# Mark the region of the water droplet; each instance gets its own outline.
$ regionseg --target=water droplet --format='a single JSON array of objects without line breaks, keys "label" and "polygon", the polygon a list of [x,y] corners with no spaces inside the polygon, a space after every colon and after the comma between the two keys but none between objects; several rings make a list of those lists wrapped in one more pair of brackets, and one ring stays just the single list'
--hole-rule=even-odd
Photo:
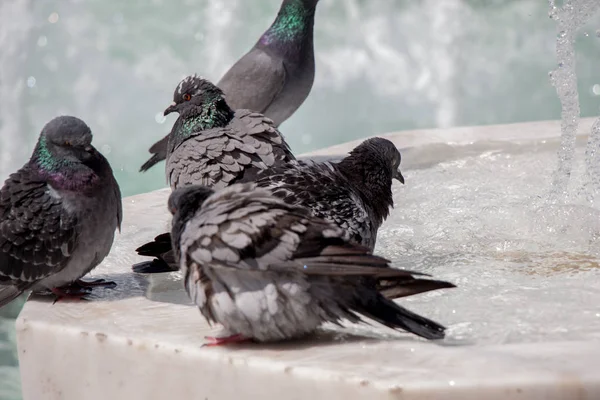
[{"label": "water droplet", "polygon": [[36,78],[32,76],[29,76],[27,79],[27,85],[30,89],[31,88],[35,87],[36,83]]},{"label": "water droplet", "polygon": [[595,315],[596,317],[600,317],[600,313],[596,313]]},{"label": "water droplet", "polygon": [[304,134],[303,136],[302,134],[301,140],[304,145],[307,145],[311,143],[312,141],[312,136],[308,134]]},{"label": "water droplet", "polygon": [[562,30],[564,31],[560,31],[557,36],[559,37],[557,38],[562,38],[566,37],[567,34],[566,31]]},{"label": "water droplet", "polygon": [[202,41],[204,38],[204,34],[202,32],[198,32],[194,35],[194,39],[197,41]]},{"label": "water droplet", "polygon": [[584,32],[583,34],[586,38],[587,36],[588,38],[589,34],[588,32]]},{"label": "water droplet", "polygon": [[455,386],[455,381],[452,380],[448,382],[450,386]]},{"label": "water droplet", "polygon": [[155,115],[155,120],[158,124],[162,124],[166,121],[166,117],[164,116],[163,112],[160,112]]},{"label": "water droplet", "polygon": [[39,47],[43,47],[47,45],[47,37],[43,35],[38,38],[37,44]]},{"label": "water droplet", "polygon": [[54,12],[50,14],[48,18],[48,21],[53,24],[59,21],[59,17],[58,13]]},{"label": "water droplet", "polygon": [[452,313],[455,314],[456,312],[456,310],[452,310]]},{"label": "water droplet", "polygon": [[594,84],[591,89],[593,94],[597,96],[600,95],[600,84]]},{"label": "water droplet", "polygon": [[102,153],[105,155],[107,155],[111,153],[111,148],[110,146],[105,144],[105,145],[102,146]]},{"label": "water droplet", "polygon": [[415,352],[415,349],[414,348],[410,348],[410,352]]}]

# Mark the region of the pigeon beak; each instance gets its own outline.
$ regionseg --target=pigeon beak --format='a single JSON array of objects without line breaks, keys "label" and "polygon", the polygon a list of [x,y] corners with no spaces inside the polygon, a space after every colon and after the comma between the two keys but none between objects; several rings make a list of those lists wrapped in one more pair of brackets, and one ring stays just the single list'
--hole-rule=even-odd
[{"label": "pigeon beak", "polygon": [[396,175],[393,177],[403,184],[405,184],[405,181],[403,176],[400,170],[397,170]]},{"label": "pigeon beak", "polygon": [[166,116],[171,113],[177,111],[177,107],[176,109],[177,104],[173,102],[168,108],[166,108],[163,115]]},{"label": "pigeon beak", "polygon": [[88,152],[88,153],[92,151],[93,147],[90,145],[84,147],[84,151]]}]

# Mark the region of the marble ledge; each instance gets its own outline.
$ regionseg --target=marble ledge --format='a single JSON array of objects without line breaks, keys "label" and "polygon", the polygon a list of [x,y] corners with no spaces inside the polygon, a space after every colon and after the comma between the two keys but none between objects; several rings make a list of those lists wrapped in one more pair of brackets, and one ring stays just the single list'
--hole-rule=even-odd
[{"label": "marble ledge", "polygon": [[[409,335],[378,336],[351,330],[341,332],[327,329],[305,340],[273,345],[241,345],[217,348],[203,347],[204,336],[217,333],[218,328],[208,326],[183,290],[177,273],[144,276],[131,273],[131,265],[142,260],[133,250],[167,228],[169,219],[165,205],[169,190],[164,189],[124,199],[124,222],[111,253],[93,275],[117,281],[117,289],[98,289],[89,302],[60,302],[53,305],[50,300],[34,296],[26,304],[17,321],[17,339],[24,400],[176,399],[182,398],[226,400],[251,399],[395,399],[414,400],[437,399],[600,399],[600,346],[590,342],[563,342],[496,345],[476,345],[427,342]],[[430,145],[454,143],[468,145],[478,142],[555,138],[559,135],[560,121],[387,134],[400,147],[420,149]],[[306,156],[341,156],[355,146],[354,142],[311,153]],[[583,120],[581,132],[588,132],[593,120]]]}]

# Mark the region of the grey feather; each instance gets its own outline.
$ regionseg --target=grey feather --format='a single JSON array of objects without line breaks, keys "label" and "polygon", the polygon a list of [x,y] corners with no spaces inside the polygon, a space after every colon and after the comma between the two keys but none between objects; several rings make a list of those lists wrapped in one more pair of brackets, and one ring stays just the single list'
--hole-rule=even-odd
[{"label": "grey feather", "polygon": [[[259,188],[254,184],[237,184],[211,194],[204,188],[192,186],[176,190],[171,196],[177,199],[190,199],[196,190],[203,194],[192,201],[172,201],[185,205],[173,207],[174,215],[172,236],[173,244],[178,250],[180,265],[187,292],[209,322],[221,323],[227,330],[260,341],[277,341],[306,335],[325,322],[339,323],[343,319],[360,323],[362,314],[394,329],[400,328],[429,339],[444,338],[444,326],[410,312],[379,293],[379,286],[403,288],[402,295],[408,295],[427,291],[415,281],[428,281],[409,271],[391,269],[387,260],[371,254],[367,248],[351,243],[343,230],[331,222],[310,216],[307,209],[287,204],[267,190]],[[431,280],[427,290],[454,287],[451,283]]]}]

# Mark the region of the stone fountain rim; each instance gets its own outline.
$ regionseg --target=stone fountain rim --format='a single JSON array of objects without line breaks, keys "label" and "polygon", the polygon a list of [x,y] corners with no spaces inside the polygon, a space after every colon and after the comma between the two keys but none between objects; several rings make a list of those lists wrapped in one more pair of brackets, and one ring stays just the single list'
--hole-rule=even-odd
[{"label": "stone fountain rim", "polygon": [[[321,156],[344,155],[366,139],[373,137],[381,137],[389,139],[399,148],[408,147],[416,147],[433,144],[442,144],[465,145],[480,141],[520,142],[556,138],[561,136],[561,120],[545,120],[519,123],[488,125],[464,126],[448,128],[437,128],[399,131],[372,135],[367,137],[300,154],[298,158]],[[596,118],[581,118],[579,124],[578,135],[588,135]]]}]

